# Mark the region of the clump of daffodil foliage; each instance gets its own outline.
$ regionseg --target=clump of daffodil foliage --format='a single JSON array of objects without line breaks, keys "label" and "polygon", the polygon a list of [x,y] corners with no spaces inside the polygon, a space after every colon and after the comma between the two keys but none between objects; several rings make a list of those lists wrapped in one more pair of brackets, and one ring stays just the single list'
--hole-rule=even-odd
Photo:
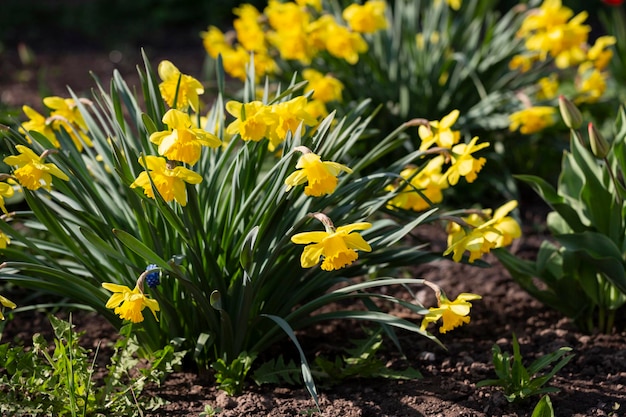
[{"label": "clump of daffodil foliage", "polygon": [[[418,119],[406,122],[364,154],[353,152],[375,114],[365,101],[343,117],[314,115],[310,110],[311,94],[303,94],[304,82],[271,94],[267,86],[258,97],[252,64],[242,98],[223,102],[224,74],[218,64],[219,91],[208,111],[202,112],[202,84],[166,60],[158,65],[159,82],[146,58],[145,71],[140,70],[142,97],[138,97],[116,71],[108,91],[99,82],[91,99],[50,97],[44,100],[49,116],[24,106],[28,121],[2,134],[14,153],[3,161],[12,168],[0,190],[19,189],[29,210],[4,213],[0,226],[3,238],[0,278],[26,287],[58,293],[97,311],[116,325],[132,322],[145,350],[158,349],[174,339],[182,342],[201,366],[219,363],[242,379],[256,356],[285,335],[323,320],[342,318],[380,323],[394,341],[394,329],[406,329],[436,341],[426,325],[442,320],[442,333],[469,322],[470,302],[481,296],[464,293],[451,302],[435,284],[414,278],[383,278],[385,273],[441,257],[407,241],[408,234],[425,222],[451,218],[449,250],[455,259],[472,262],[491,249],[506,245],[520,233],[516,222],[508,214],[516,205],[512,202],[495,211],[459,211],[445,215],[438,212],[439,192],[464,179],[472,183],[486,161],[475,154],[489,145],[475,137],[463,144],[453,127],[457,112],[436,121]],[[438,305],[430,307],[376,292],[378,286],[426,284],[436,290]],[[381,170],[372,168],[383,157],[403,145],[403,133],[416,126],[427,144]],[[386,314],[375,301],[396,303],[414,313],[415,321]],[[322,306],[350,297],[362,308],[316,313]],[[28,226],[24,229],[11,227],[19,222]]]}]

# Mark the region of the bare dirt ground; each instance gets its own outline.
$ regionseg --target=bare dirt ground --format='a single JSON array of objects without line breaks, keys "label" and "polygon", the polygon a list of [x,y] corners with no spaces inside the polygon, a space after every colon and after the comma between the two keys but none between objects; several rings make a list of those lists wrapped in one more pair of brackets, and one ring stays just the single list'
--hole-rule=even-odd
[{"label": "bare dirt ground", "polygon": [[[626,416],[626,316],[617,317],[617,329],[610,335],[581,333],[566,319],[537,302],[520,289],[501,266],[491,258],[492,268],[480,268],[443,261],[415,267],[414,276],[431,280],[442,287],[451,298],[464,291],[481,294],[484,299],[474,302],[471,323],[439,337],[448,349],[446,351],[414,334],[400,333],[405,359],[388,342],[381,355],[391,367],[403,368],[411,366],[421,371],[424,377],[420,380],[404,381],[381,379],[351,379],[329,388],[320,388],[321,416],[369,416],[446,417],[529,416],[538,398],[532,398],[528,403],[510,405],[499,390],[491,387],[476,388],[477,381],[495,377],[491,360],[491,347],[497,343],[504,351],[511,352],[511,336],[517,334],[526,363],[561,346],[571,346],[576,357],[550,381],[561,392],[550,395],[557,416]],[[124,54],[91,51],[49,54],[35,51],[35,61],[28,65],[21,65],[15,51],[6,50],[0,60],[0,99],[4,105],[20,108],[23,103],[41,109],[41,97],[47,95],[67,96],[66,84],[79,94],[87,92],[93,84],[88,71],[92,70],[106,83],[115,67],[120,70],[129,84],[137,83],[133,68],[142,62],[138,53]],[[219,416],[283,416],[314,415],[315,406],[303,387],[263,385],[259,387],[251,383],[242,396],[230,397],[216,389],[211,374],[182,370],[171,375],[161,387],[151,387],[145,395],[159,395],[170,402],[152,416],[197,416],[207,404],[220,409]],[[348,339],[361,337],[360,327],[349,323],[330,323],[326,326],[300,331],[299,336],[310,360],[317,355],[332,356],[348,345]],[[525,235],[513,250],[531,258],[541,240],[546,208],[521,201]],[[23,313],[8,323],[2,340],[29,344],[34,331],[48,331],[49,324],[43,313]],[[171,59],[183,72],[199,76],[204,56],[196,47],[192,50],[148,51],[154,66],[161,59]],[[89,314],[78,314],[74,320],[79,330],[87,332],[82,338],[85,347],[95,347],[99,340],[115,339],[115,330],[96,316]],[[417,231],[422,239],[441,246],[442,233],[432,226]],[[276,346],[275,351],[293,355],[293,345],[286,342]]]}]

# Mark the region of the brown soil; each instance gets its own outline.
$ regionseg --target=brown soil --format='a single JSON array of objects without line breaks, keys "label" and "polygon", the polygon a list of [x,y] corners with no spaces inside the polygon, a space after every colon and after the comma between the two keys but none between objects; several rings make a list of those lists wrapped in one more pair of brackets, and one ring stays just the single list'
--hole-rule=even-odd
[{"label": "brown soil", "polygon": [[[420,370],[424,376],[422,380],[402,381],[382,379],[351,379],[329,388],[320,387],[321,416],[436,416],[441,417],[530,416],[537,397],[524,404],[510,405],[497,388],[475,388],[478,381],[495,376],[491,362],[491,347],[497,343],[504,351],[511,352],[511,337],[514,332],[518,337],[526,363],[561,346],[571,346],[576,357],[552,379],[551,385],[561,390],[551,396],[557,416],[626,416],[626,319],[623,315],[618,319],[619,330],[609,335],[581,333],[566,319],[537,302],[519,288],[501,266],[491,258],[492,268],[481,268],[442,261],[416,267],[415,277],[428,279],[438,284],[453,298],[462,292],[480,293],[484,298],[474,303],[471,323],[439,337],[448,349],[442,349],[418,336],[399,332],[406,359],[402,358],[389,342],[381,354],[390,366],[400,368],[411,366]],[[314,415],[315,405],[303,387],[249,385],[242,396],[230,397],[216,389],[210,374],[180,371],[169,376],[163,386],[150,388],[146,395],[159,395],[170,402],[154,416],[183,416],[198,415],[206,405],[221,409],[220,416],[277,416]],[[27,104],[37,108],[42,94],[67,96],[65,87],[68,83],[77,92],[85,91],[93,85],[87,71],[92,70],[106,82],[114,67],[118,67],[130,84],[135,83],[133,67],[141,61],[137,54],[112,61],[107,53],[46,54],[36,53],[37,63],[27,67],[20,65],[12,51],[7,51],[0,62],[0,99],[5,105],[16,106]],[[332,356],[348,345],[348,339],[362,336],[358,327],[348,323],[330,323],[326,326],[300,332],[299,337],[311,361],[317,355]],[[34,332],[45,331],[51,334],[44,313],[22,313],[6,325],[3,340],[20,340],[28,343]],[[523,207],[526,236],[513,248],[519,255],[532,256],[541,240],[543,215],[535,212],[537,206]],[[96,316],[82,313],[74,319],[78,329],[86,332],[82,339],[84,346],[95,347],[99,340],[115,339],[115,330]],[[150,55],[153,65],[161,59],[170,59],[184,72],[199,76],[204,55],[196,49],[191,52],[179,51],[157,51]],[[442,233],[434,227],[424,227],[419,232],[422,238],[441,248]],[[286,342],[275,347],[275,352],[293,355],[294,345]]]}]

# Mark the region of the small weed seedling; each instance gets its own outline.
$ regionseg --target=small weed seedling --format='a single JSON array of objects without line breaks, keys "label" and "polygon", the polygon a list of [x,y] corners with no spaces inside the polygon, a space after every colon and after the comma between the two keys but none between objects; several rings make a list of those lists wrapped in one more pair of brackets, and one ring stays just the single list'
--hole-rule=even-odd
[{"label": "small weed seedling", "polygon": [[[503,353],[498,345],[494,344],[492,349],[493,355],[493,364],[498,378],[484,380],[477,383],[476,387],[491,386],[499,386],[503,388],[506,397],[509,402],[520,401],[534,395],[539,395],[552,392],[558,392],[558,388],[550,387],[543,387],[551,378],[573,358],[574,354],[566,355],[572,349],[568,347],[562,347],[555,351],[536,359],[527,369],[523,364],[518,341],[514,333],[512,340],[513,350],[513,358],[507,353]],[[551,371],[540,375],[541,371],[557,360],[558,361]]]}]

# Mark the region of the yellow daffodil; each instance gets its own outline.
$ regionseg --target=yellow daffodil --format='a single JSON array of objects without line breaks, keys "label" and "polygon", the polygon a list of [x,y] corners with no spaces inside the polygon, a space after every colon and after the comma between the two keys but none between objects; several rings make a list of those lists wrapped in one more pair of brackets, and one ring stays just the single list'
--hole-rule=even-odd
[{"label": "yellow daffodil", "polygon": [[265,32],[259,23],[261,20],[261,14],[253,4],[242,4],[242,5],[233,9],[233,15],[239,16],[232,22],[237,35],[237,40],[247,51],[262,52],[266,50],[265,37]]},{"label": "yellow daffodil", "polygon": [[88,130],[86,124],[74,99],[51,96],[43,99],[43,103],[52,110],[47,121],[51,122],[53,129],[58,130],[64,129],[68,133],[74,144],[79,151],[83,151],[83,143],[89,147],[93,146],[91,139],[84,133]]},{"label": "yellow daffodil", "polygon": [[169,106],[184,110],[190,107],[197,112],[199,109],[199,95],[204,94],[204,89],[201,83],[196,79],[188,75],[182,74],[176,66],[168,60],[164,60],[159,63],[158,68],[158,74],[162,81],[159,85],[160,92],[163,98]]},{"label": "yellow daffodil", "polygon": [[311,152],[308,149],[299,159],[296,166],[298,170],[289,175],[284,181],[287,186],[286,191],[288,191],[293,187],[306,183],[308,184],[304,189],[305,194],[311,196],[320,196],[334,192],[338,182],[337,177],[341,171],[349,173],[353,171],[346,166],[335,162],[326,161],[322,161],[319,155]]},{"label": "yellow daffodil", "polygon": [[158,322],[158,318],[156,312],[160,310],[158,301],[147,297],[137,285],[133,290],[126,286],[110,283],[103,283],[102,287],[114,293],[106,303],[106,308],[110,308],[124,320],[128,320],[134,323],[142,322],[144,318],[142,311],[145,307],[149,308]]},{"label": "yellow daffodil", "polygon": [[578,91],[581,95],[575,98],[575,102],[578,103],[584,102],[591,103],[598,101],[602,96],[606,90],[606,78],[605,74],[596,69],[589,63],[585,63],[580,66],[578,71],[581,79],[577,83]]},{"label": "yellow daffodil", "polygon": [[216,148],[222,143],[216,136],[200,128],[196,128],[188,115],[179,110],[171,109],[165,113],[162,120],[168,127],[168,131],[154,132],[150,137],[150,141],[158,145],[158,150],[159,154],[166,157],[171,160],[183,162],[192,165],[196,163],[199,159],[201,154],[201,147],[206,146]]},{"label": "yellow daffodil", "polygon": [[371,247],[359,233],[353,232],[356,230],[364,230],[373,226],[369,223],[361,222],[335,228],[325,222],[327,231],[318,231],[299,233],[291,237],[292,242],[306,245],[301,256],[301,264],[303,268],[309,268],[318,264],[321,258],[323,258],[321,269],[328,271],[336,270],[352,264],[358,257],[357,250],[371,252]]},{"label": "yellow daffodil", "polygon": [[457,110],[453,110],[439,121],[430,121],[429,126],[421,125],[419,126],[418,131],[421,141],[420,150],[424,151],[435,144],[440,147],[449,148],[460,141],[460,131],[453,131],[451,128],[458,119],[460,112]]},{"label": "yellow daffodil", "polygon": [[271,122],[271,118],[269,115],[269,108],[259,101],[253,101],[245,104],[235,101],[228,101],[225,107],[228,113],[234,116],[236,120],[229,124],[226,129],[227,134],[234,135],[238,133],[243,140],[259,141],[268,135],[268,127]]},{"label": "yellow daffodil", "polygon": [[193,184],[197,184],[201,182],[202,178],[199,174],[184,167],[178,166],[171,168],[165,158],[150,155],[145,157],[146,165],[144,165],[143,158],[139,158],[139,163],[147,169],[140,174],[130,186],[131,188],[142,187],[146,196],[154,198],[154,191],[150,182],[151,179],[161,196],[167,202],[174,200],[183,206],[187,203],[186,183]]},{"label": "yellow daffodil", "polygon": [[532,67],[533,63],[539,59],[539,55],[533,53],[531,54],[522,54],[524,55],[519,54],[512,57],[509,63],[509,69],[514,70],[518,70],[521,72],[528,72]]},{"label": "yellow daffodil", "polygon": [[324,104],[332,101],[342,101],[342,91],[344,87],[343,83],[331,75],[325,75],[313,69],[305,69],[302,74],[304,79],[308,81],[308,83],[305,89],[305,93],[313,90],[312,99],[322,101]]},{"label": "yellow daffodil", "polygon": [[5,214],[9,214],[8,213],[5,206],[4,199],[5,198],[9,198],[13,196],[14,194],[14,188],[9,184],[4,182],[0,182],[0,208]]},{"label": "yellow daffodil", "polygon": [[439,330],[442,334],[462,325],[470,322],[469,314],[472,305],[470,301],[481,299],[480,295],[469,293],[461,293],[454,302],[449,300],[442,294],[439,301],[439,306],[435,308],[430,308],[429,311],[423,319],[421,325],[421,329],[425,330],[428,324],[436,322],[442,318],[442,324]]},{"label": "yellow daffodil", "polygon": [[557,96],[559,85],[558,78],[556,74],[552,74],[548,77],[544,77],[538,80],[539,90],[536,96],[540,99],[544,99],[549,100],[554,98]]},{"label": "yellow daffodil", "polygon": [[317,124],[317,119],[307,112],[307,99],[303,96],[298,96],[285,102],[275,104],[271,106],[269,115],[270,126],[268,126],[268,137],[270,140],[268,147],[270,151],[274,151],[286,138],[289,131],[294,135],[301,125],[310,126]]},{"label": "yellow daffodil", "polygon": [[[21,133],[25,134],[30,131],[35,131],[46,137],[54,147],[59,148],[60,146],[50,122],[48,122],[47,118],[32,108],[26,105],[21,108],[25,114],[30,120],[23,123],[19,129]],[[27,138],[30,144],[30,138]]]},{"label": "yellow daffodil", "polygon": [[[13,309],[16,307],[16,304],[11,301],[3,296],[1,294],[0,296],[0,304],[4,307],[10,308]],[[4,320],[5,318],[1,309],[0,310],[0,320]]]},{"label": "yellow daffodil", "polygon": [[510,124],[509,129],[511,131],[519,130],[523,134],[532,134],[540,131],[555,124],[556,120],[555,119],[556,110],[554,107],[546,106],[534,106],[519,111],[512,114],[509,117]]},{"label": "yellow daffodil", "polygon": [[352,65],[356,64],[359,59],[359,55],[368,51],[368,45],[359,33],[351,32],[345,27],[337,25],[333,27],[332,31],[328,36],[326,42],[326,50],[332,55],[338,58],[344,59],[348,63]]},{"label": "yellow daffodil", "polygon": [[592,62],[595,68],[600,71],[604,70],[608,65],[613,55],[612,49],[607,49],[616,43],[616,38],[612,36],[601,36],[596,39],[594,44],[587,52],[587,59]]},{"label": "yellow daffodil", "polygon": [[14,155],[4,158],[4,162],[9,165],[19,167],[12,172],[22,186],[31,190],[36,190],[43,186],[46,190],[51,190],[52,180],[52,175],[67,182],[70,178],[64,173],[53,163],[44,163],[45,153],[40,157],[27,147],[22,145],[16,145],[16,149],[21,155]]},{"label": "yellow daffodil", "polygon": [[224,34],[220,29],[214,26],[209,26],[207,30],[200,33],[203,43],[203,45],[208,55],[215,59],[221,53],[226,50],[231,48],[231,45],[228,43]]},{"label": "yellow daffodil", "polygon": [[463,227],[454,222],[449,223],[447,230],[448,234],[448,247],[444,254],[445,256],[453,251],[453,259],[456,263],[460,261],[465,251],[470,252],[469,262],[471,263],[480,258],[484,254],[489,253],[491,249],[503,247],[511,244],[513,240],[521,236],[521,228],[515,219],[506,215],[517,206],[517,201],[513,200],[497,209],[491,218],[491,210],[484,210],[480,213],[474,213],[461,219],[467,226]]},{"label": "yellow daffodil", "polygon": [[379,30],[387,28],[387,21],[385,16],[386,2],[383,0],[370,0],[361,5],[355,3],[351,4],[343,10],[342,17],[348,24],[351,30],[361,33],[373,33]]},{"label": "yellow daffodil", "polygon": [[5,233],[1,232],[0,233],[0,249],[3,249],[7,247],[11,242],[10,238]]},{"label": "yellow daffodil", "polygon": [[443,189],[447,188],[448,184],[443,177],[441,170],[444,163],[444,157],[439,155],[428,162],[424,168],[412,167],[405,168],[400,174],[401,178],[410,183],[405,185],[403,181],[397,186],[391,185],[386,188],[389,191],[394,191],[400,187],[403,187],[402,191],[388,202],[388,208],[399,208],[416,211],[422,211],[430,208],[433,204],[440,203],[443,199]]},{"label": "yellow daffodil", "polygon": [[475,158],[471,154],[489,146],[488,142],[476,144],[478,137],[474,137],[468,144],[460,143],[451,148],[451,157],[452,163],[445,173],[444,176],[448,181],[450,185],[456,185],[460,177],[464,177],[468,183],[472,183],[477,177],[477,173],[481,170],[487,160],[483,157]]}]

